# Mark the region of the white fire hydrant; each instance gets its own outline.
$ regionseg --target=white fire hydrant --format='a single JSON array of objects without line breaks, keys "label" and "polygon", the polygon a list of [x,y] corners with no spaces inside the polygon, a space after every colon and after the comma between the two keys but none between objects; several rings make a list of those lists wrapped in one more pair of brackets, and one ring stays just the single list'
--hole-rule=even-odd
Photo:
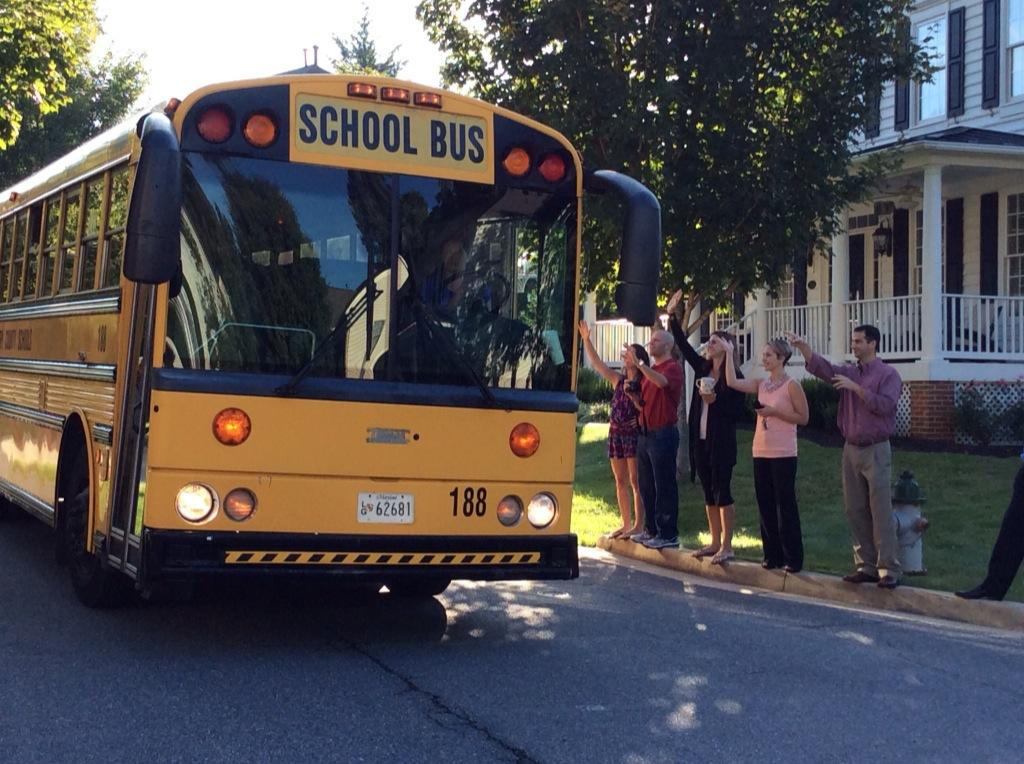
[{"label": "white fire hydrant", "polygon": [[921,494],[919,486],[911,471],[904,471],[893,487],[892,502],[897,528],[900,561],[905,575],[925,575],[927,571],[923,564],[922,536],[931,523],[921,515],[921,505],[926,500]]}]

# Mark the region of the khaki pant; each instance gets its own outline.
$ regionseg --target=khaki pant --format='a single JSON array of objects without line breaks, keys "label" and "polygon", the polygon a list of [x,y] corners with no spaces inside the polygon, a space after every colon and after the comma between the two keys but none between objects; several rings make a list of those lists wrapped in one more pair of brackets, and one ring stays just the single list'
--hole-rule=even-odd
[{"label": "khaki pant", "polygon": [[846,443],[843,450],[842,470],[846,518],[853,538],[853,554],[858,570],[872,575],[900,577],[900,564],[897,558],[898,547],[896,525],[891,502],[891,448],[888,440],[871,446],[861,447]]}]

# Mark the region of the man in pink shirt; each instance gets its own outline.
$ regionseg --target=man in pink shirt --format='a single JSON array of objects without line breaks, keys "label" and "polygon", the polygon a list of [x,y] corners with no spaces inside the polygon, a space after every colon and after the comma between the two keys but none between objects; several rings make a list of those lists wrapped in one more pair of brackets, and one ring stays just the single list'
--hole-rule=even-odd
[{"label": "man in pink shirt", "polygon": [[832,384],[840,392],[837,423],[845,441],[842,464],[845,511],[854,542],[853,551],[857,570],[843,579],[850,583],[875,582],[881,588],[892,589],[898,585],[901,569],[897,558],[898,546],[895,520],[891,500],[891,450],[889,439],[895,427],[896,408],[903,384],[897,371],[876,356],[881,335],[875,326],[863,325],[853,329],[851,345],[857,363],[833,364],[812,350],[806,341],[789,331],[785,337],[804,355],[807,371]]}]

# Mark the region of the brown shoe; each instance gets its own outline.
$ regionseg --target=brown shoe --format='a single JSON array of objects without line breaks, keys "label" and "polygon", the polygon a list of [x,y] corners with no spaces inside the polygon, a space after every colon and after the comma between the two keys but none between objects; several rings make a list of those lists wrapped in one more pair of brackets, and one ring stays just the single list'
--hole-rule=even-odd
[{"label": "brown shoe", "polygon": [[899,585],[899,581],[894,577],[887,574],[879,579],[877,583],[877,587],[884,589],[894,589]]},{"label": "brown shoe", "polygon": [[880,579],[877,575],[870,574],[859,570],[843,577],[843,581],[853,584],[872,583],[878,583]]}]

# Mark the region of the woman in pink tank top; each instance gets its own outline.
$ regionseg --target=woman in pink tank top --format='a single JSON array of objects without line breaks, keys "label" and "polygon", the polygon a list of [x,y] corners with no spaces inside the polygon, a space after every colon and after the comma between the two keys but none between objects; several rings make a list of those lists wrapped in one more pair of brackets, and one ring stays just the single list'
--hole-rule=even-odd
[{"label": "woman in pink tank top", "polygon": [[739,379],[727,370],[727,384],[735,390],[758,395],[756,424],[752,447],[755,489],[759,509],[764,558],[761,565],[767,569],[783,567],[787,572],[797,573],[803,566],[803,543],[795,490],[797,463],[797,426],[808,422],[808,405],[802,386],[785,373],[785,366],[792,354],[791,346],[784,339],[775,339],[767,343],[761,353],[761,363],[768,376],[764,379]]}]

